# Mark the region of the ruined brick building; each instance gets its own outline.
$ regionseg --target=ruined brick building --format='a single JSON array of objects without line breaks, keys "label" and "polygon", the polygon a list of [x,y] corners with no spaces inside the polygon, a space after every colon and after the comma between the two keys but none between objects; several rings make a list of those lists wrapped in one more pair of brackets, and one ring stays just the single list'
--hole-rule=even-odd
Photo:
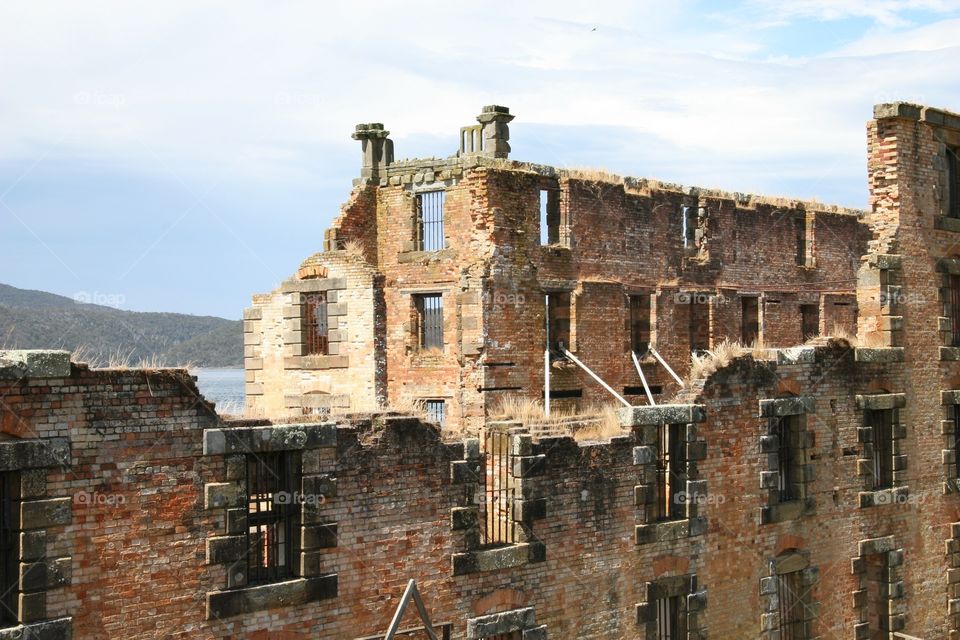
[{"label": "ruined brick building", "polygon": [[[409,580],[415,580],[438,637],[461,640],[626,639],[657,640],[960,639],[960,167],[960,115],[905,103],[877,105],[867,131],[871,209],[860,213],[591,176],[575,176],[506,161],[506,110],[485,110],[479,131],[467,128],[456,159],[396,163],[382,127],[360,127],[366,162],[353,197],[326,239],[330,249],[307,260],[297,275],[248,311],[248,371],[267,419],[230,420],[218,415],[184,370],[98,370],[70,361],[66,352],[0,352],[0,639],[141,638],[383,639]],[[564,402],[577,402],[604,391],[565,363],[558,343],[543,357],[549,333],[617,390],[637,384],[631,354],[654,348],[679,369],[687,369],[690,349],[711,349],[730,335],[765,346],[693,372],[682,389],[645,357],[642,364],[660,390],[653,405],[638,398],[620,414],[624,432],[601,441],[538,435],[527,424],[485,421],[489,399],[511,387],[536,397],[544,392],[544,359]],[[397,394],[444,401],[449,429],[411,416],[369,411]],[[856,340],[822,338],[797,345],[816,331],[855,327]],[[426,637],[411,606],[396,638]],[[436,206],[443,207],[443,236],[426,243]],[[421,197],[420,187],[441,181],[446,195]],[[757,257],[757,235],[782,250]],[[548,242],[539,241],[541,200]]]},{"label": "ruined brick building", "polygon": [[690,363],[689,353],[731,339],[770,347],[791,346],[837,327],[856,333],[856,273],[871,234],[862,212],[811,203],[727,193],[589,172],[570,171],[507,160],[509,109],[490,105],[477,118],[480,124],[460,130],[460,151],[452,157],[394,161],[392,142],[381,124],[358,125],[354,137],[362,143],[363,165],[349,201],[326,234],[324,251],[306,259],[296,275],[269,294],[256,296],[245,316],[248,408],[270,415],[311,413],[332,408],[359,410],[421,401],[450,428],[478,429],[494,404],[507,395],[545,398],[547,341],[553,353],[548,394],[554,404],[574,405],[607,398],[604,390],[561,354],[566,347],[622,395],[637,404],[647,401],[630,351],[639,356],[658,398],[669,398],[676,390],[676,384],[647,349],[651,346],[683,375]]}]

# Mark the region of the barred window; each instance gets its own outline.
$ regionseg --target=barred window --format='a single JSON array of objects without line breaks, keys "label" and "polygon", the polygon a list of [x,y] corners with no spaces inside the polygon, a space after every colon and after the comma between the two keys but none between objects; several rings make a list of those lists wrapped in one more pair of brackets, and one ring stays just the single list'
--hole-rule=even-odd
[{"label": "barred window", "polygon": [[634,352],[639,355],[645,354],[649,350],[651,323],[651,297],[648,293],[629,296],[631,337],[631,347]]},{"label": "barred window", "polygon": [[445,425],[446,413],[446,404],[444,400],[429,399],[424,401],[424,407],[428,421],[437,424],[441,426]]},{"label": "barred window", "polygon": [[793,220],[796,240],[796,248],[795,263],[799,266],[805,266],[807,261],[807,249],[806,222],[805,218],[797,218]]},{"label": "barred window", "polygon": [[684,458],[684,449],[685,443],[682,437],[685,425],[679,424],[667,424],[659,426],[656,493],[656,519],[660,521],[682,519],[686,517],[685,502],[679,498],[678,494],[685,491],[686,477],[686,466]]},{"label": "barred window", "polygon": [[885,489],[893,486],[893,426],[897,419],[897,409],[884,409],[880,410],[865,410],[866,425],[872,429],[874,454],[873,463],[874,489]]},{"label": "barred window", "polygon": [[951,340],[950,344],[953,346],[960,346],[960,275],[952,275],[949,276],[948,300],[948,316],[951,320]]},{"label": "barred window", "polygon": [[776,418],[775,433],[778,439],[778,485],[780,502],[792,501],[800,497],[797,489],[796,466],[796,441],[798,437],[798,427],[799,415],[788,415]]},{"label": "barred window", "polygon": [[0,625],[8,626],[18,623],[19,565],[19,518],[20,474],[16,472],[0,473],[0,591]]},{"label": "barred window", "polygon": [[247,529],[247,584],[252,585],[281,581],[296,575],[296,554],[298,543],[300,507],[299,502],[299,482],[301,474],[300,452],[271,452],[267,453],[248,454],[246,484],[248,500]]},{"label": "barred window", "polygon": [[429,252],[442,250],[445,246],[444,216],[445,204],[445,191],[440,190],[420,193],[416,197],[415,240],[415,250]]},{"label": "barred window", "polygon": [[958,160],[958,148],[947,147],[947,167],[948,189],[949,207],[948,216],[955,218],[960,218],[960,160]]},{"label": "barred window", "polygon": [[780,612],[780,640],[806,640],[808,636],[806,632],[807,606],[806,602],[809,589],[803,585],[802,574],[800,570],[781,574],[777,576],[777,592]]},{"label": "barred window", "polygon": [[328,325],[327,300],[325,291],[307,294],[303,306],[303,323],[304,339],[306,347],[306,353],[312,355],[328,355]]},{"label": "barred window", "polygon": [[423,350],[432,349],[442,350],[444,346],[444,334],[443,301],[442,294],[420,294],[414,296],[414,301],[417,325],[418,347]]},{"label": "barred window", "polygon": [[678,595],[656,599],[656,640],[686,640],[687,636],[684,596]]},{"label": "barred window", "polygon": [[950,417],[952,424],[952,428],[954,439],[956,477],[960,481],[960,405],[953,404],[955,405],[950,405]]}]

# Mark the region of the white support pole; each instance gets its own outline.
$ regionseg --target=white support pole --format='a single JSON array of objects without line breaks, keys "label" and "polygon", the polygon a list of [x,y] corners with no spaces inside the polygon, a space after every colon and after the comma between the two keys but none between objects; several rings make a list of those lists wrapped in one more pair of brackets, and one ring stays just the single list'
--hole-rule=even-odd
[{"label": "white support pole", "polygon": [[576,364],[579,366],[604,388],[626,406],[631,407],[632,405],[621,396],[614,391],[610,386],[566,349],[564,349],[563,353]]},{"label": "white support pole", "polygon": [[650,347],[650,351],[658,361],[662,364],[681,387],[684,387],[685,385],[683,381],[674,371],[660,355],[654,348]]},{"label": "white support pole", "polygon": [[635,352],[631,350],[631,355],[636,368],[651,406],[655,406],[655,402],[650,389],[641,368],[641,366]]},{"label": "white support pole", "polygon": [[550,353],[548,348],[544,353],[544,378],[545,382],[544,391],[544,413],[548,418],[550,415]]}]

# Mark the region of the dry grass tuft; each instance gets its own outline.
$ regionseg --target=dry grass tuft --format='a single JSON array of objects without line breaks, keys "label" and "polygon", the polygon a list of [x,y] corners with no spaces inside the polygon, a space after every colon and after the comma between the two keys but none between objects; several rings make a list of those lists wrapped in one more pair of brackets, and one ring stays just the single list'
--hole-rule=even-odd
[{"label": "dry grass tuft", "polygon": [[354,239],[344,241],[343,246],[343,251],[345,251],[348,256],[359,258],[365,261],[367,259],[365,246],[361,241]]},{"label": "dry grass tuft", "polygon": [[126,352],[119,348],[105,357],[85,344],[72,349],[71,362],[87,364],[91,369],[115,369],[119,370],[140,369],[150,370],[167,369],[192,369],[196,367],[191,362],[174,365],[167,365],[159,354],[154,354],[134,360],[133,355],[135,347]]},{"label": "dry grass tuft", "polygon": [[712,349],[707,351],[705,355],[692,354],[689,379],[693,380],[707,377],[716,371],[728,365],[733,359],[751,353],[757,349],[755,345],[748,349],[737,341],[725,340]]},{"label": "dry grass tuft", "polygon": [[577,441],[596,440],[608,440],[612,437],[625,434],[626,430],[621,426],[618,413],[618,406],[610,403],[595,403],[582,408],[578,411],[563,410],[552,408],[550,416],[545,415],[542,402],[521,396],[506,396],[491,410],[490,419],[494,421],[518,421],[526,427],[547,427],[554,431],[561,431],[573,436]]},{"label": "dry grass tuft", "polygon": [[561,174],[569,178],[592,182],[600,182],[617,184],[623,182],[623,177],[604,169],[574,167],[561,170]]}]

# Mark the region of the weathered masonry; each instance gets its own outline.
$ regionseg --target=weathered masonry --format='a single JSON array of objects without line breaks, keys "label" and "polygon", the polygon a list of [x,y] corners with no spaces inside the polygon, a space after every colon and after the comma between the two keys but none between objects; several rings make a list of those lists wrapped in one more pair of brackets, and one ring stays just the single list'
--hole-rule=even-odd
[{"label": "weathered masonry", "polygon": [[[815,211],[802,247],[815,263],[796,264],[800,254],[766,257],[780,273],[762,285],[754,246],[732,232],[751,215],[776,227],[777,216],[701,194],[706,220],[689,216],[684,191],[579,179],[508,162],[505,109],[492,108],[462,134],[462,154],[436,163],[432,180],[450,181],[443,195],[404,194],[403,186],[429,183],[426,174],[407,183],[381,126],[359,128],[366,158],[354,199],[326,240],[332,245],[248,313],[251,370],[274,419],[225,420],[203,399],[186,371],[93,370],[56,351],[0,353],[0,640],[88,638],[314,638],[382,639],[409,580],[415,580],[439,636],[462,640],[758,638],[764,640],[960,638],[960,172],[960,115],[900,103],[877,106],[869,130],[870,211],[861,213]],[[753,337],[765,346],[703,369],[680,390],[663,385],[658,404],[623,408],[621,434],[600,441],[541,435],[527,424],[486,419],[487,392],[462,380],[526,388],[541,369],[548,317],[553,337],[619,386],[614,359],[647,343],[675,362],[727,335]],[[647,299],[631,300],[627,244],[648,238],[627,229],[654,216],[651,199],[663,198],[663,228],[648,240],[675,252],[642,264],[662,275]],[[526,188],[556,176],[558,198],[543,208],[544,220],[568,220],[543,245],[516,231],[536,232]],[[828,295],[851,298],[837,325],[856,327],[857,339],[822,337],[801,344],[815,310],[823,334]],[[375,408],[389,401],[395,387],[431,401],[432,422]],[[495,288],[514,282],[517,295],[539,294],[529,326],[522,307],[497,310]],[[783,284],[847,279],[852,289],[807,299]],[[420,621],[410,607],[399,624],[414,638]],[[589,232],[620,223],[626,226],[615,238]],[[778,237],[800,249],[799,225]],[[725,312],[750,321],[724,329]],[[445,416],[468,434],[434,423]],[[409,200],[409,219],[391,208]],[[405,224],[411,237],[383,227]],[[682,247],[691,224],[694,247]],[[557,378],[568,364],[556,358]]]},{"label": "weathered masonry", "polygon": [[624,396],[637,403],[645,396],[630,353],[639,356],[658,398],[670,398],[677,386],[648,350],[652,346],[683,375],[693,352],[708,349],[726,339],[769,347],[788,346],[840,329],[855,333],[857,269],[871,235],[862,212],[814,203],[714,191],[592,172],[571,171],[509,160],[509,109],[485,106],[475,126],[463,128],[459,152],[450,157],[397,161],[383,124],[359,124],[353,137],[362,143],[363,161],[353,192],[324,238],[324,250],[306,259],[296,274],[271,293],[256,296],[245,317],[248,409],[268,415],[307,415],[427,401],[446,425],[476,432],[495,403],[507,395],[544,398],[544,350],[553,351],[550,392],[555,404],[568,406],[608,398],[561,354],[567,348]]}]

